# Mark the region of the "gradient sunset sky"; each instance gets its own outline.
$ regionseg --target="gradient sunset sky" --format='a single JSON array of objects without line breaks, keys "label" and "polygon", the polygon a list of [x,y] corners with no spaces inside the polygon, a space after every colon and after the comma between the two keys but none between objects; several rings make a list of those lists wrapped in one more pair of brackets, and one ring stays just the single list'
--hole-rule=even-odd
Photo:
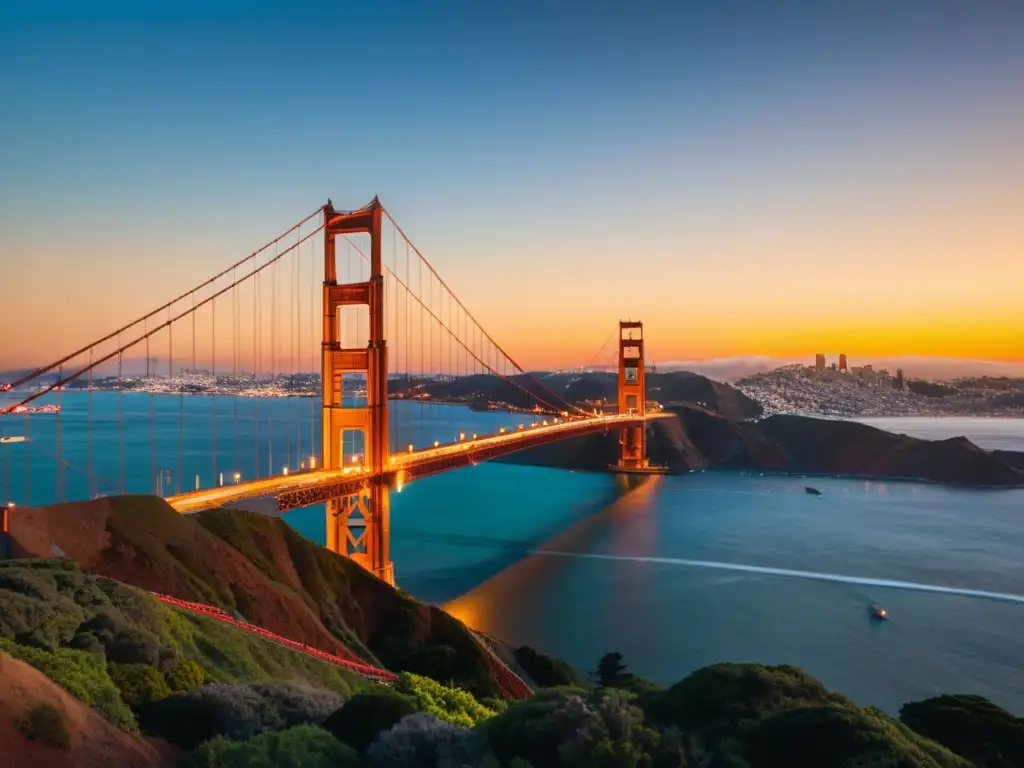
[{"label": "gradient sunset sky", "polygon": [[642,318],[656,361],[760,355],[788,358],[843,351],[853,357],[914,355],[1024,361],[1024,3],[998,1],[718,2],[287,2],[46,2],[7,0],[0,5],[0,335],[0,369],[42,363],[177,294],[249,252],[331,197],[338,208],[357,208],[376,193],[485,327],[529,368],[588,363],[620,317]]}]

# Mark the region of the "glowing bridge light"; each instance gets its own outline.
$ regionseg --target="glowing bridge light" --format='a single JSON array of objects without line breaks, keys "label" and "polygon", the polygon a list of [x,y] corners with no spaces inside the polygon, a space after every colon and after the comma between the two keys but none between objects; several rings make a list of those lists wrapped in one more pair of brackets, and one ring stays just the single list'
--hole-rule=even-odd
[{"label": "glowing bridge light", "polygon": [[413,452],[414,448],[413,444],[409,444],[408,447],[408,452],[411,453]]},{"label": "glowing bridge light", "polygon": [[357,464],[358,462],[358,455],[352,455],[351,459],[351,463],[353,464]]},{"label": "glowing bridge light", "polygon": [[310,469],[315,469],[316,467],[316,460],[315,456],[311,456],[309,461],[309,465]]},{"label": "glowing bridge light", "polygon": [[241,477],[241,473],[239,472],[235,472],[233,477],[236,484],[240,481]]},{"label": "glowing bridge light", "polygon": [[506,429],[505,427],[501,427],[499,430],[499,434],[504,434],[506,433]]},{"label": "glowing bridge light", "polygon": [[437,440],[435,440],[433,444],[433,447],[436,448],[439,446],[439,441]]},{"label": "glowing bridge light", "polygon": [[391,456],[390,459],[390,463],[396,463],[397,460],[395,456]]},{"label": "glowing bridge light", "polygon": [[289,468],[290,467],[286,466],[284,467],[283,468],[283,475],[288,475],[289,473]]},{"label": "glowing bridge light", "polygon": [[460,442],[465,440],[466,434],[465,436],[465,432],[460,432],[458,436],[458,439]]}]

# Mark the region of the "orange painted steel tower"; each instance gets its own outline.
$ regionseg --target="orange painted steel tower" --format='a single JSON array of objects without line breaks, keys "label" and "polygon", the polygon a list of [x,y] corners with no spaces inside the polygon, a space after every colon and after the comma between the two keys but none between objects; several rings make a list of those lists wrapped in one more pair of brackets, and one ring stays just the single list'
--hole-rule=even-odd
[{"label": "orange painted steel tower", "polygon": [[[646,414],[646,390],[642,322],[620,321],[619,346],[618,404],[620,414],[633,413]],[[620,439],[621,451],[617,468],[627,470],[644,470],[648,468],[645,426],[622,427]],[[633,339],[635,330],[638,337]]]},{"label": "orange painted steel tower", "polygon": [[[358,493],[327,500],[327,549],[350,558],[384,581],[394,585],[394,572],[389,550],[389,480],[386,474],[389,459],[387,346],[384,336],[384,284],[381,256],[382,207],[376,196],[368,206],[352,212],[336,212],[330,201],[325,205],[322,358],[323,415],[322,422],[322,469],[339,470],[344,467],[343,438],[347,432],[363,435],[364,454],[363,465],[373,477]],[[335,252],[337,235],[368,233],[370,237],[370,276],[367,282],[338,285]],[[365,348],[342,348],[340,307],[366,305],[369,310],[369,336]],[[366,374],[366,407],[347,407],[344,402],[343,380],[346,374]]]}]

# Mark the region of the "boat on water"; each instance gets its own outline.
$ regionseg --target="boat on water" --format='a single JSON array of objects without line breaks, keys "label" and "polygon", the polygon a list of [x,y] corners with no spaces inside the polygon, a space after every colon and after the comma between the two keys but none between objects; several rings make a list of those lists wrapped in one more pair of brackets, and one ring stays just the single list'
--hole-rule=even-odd
[{"label": "boat on water", "polygon": [[805,493],[816,496],[821,496],[822,492],[815,488],[808,486],[804,486]]},{"label": "boat on water", "polygon": [[7,413],[13,415],[29,415],[52,414],[59,414],[61,409],[60,405],[55,404],[51,405],[29,406],[23,405],[17,406]]},{"label": "boat on water", "polygon": [[885,608],[878,605],[873,605],[868,608],[868,610],[872,618],[879,621],[883,621],[888,619],[888,614]]}]

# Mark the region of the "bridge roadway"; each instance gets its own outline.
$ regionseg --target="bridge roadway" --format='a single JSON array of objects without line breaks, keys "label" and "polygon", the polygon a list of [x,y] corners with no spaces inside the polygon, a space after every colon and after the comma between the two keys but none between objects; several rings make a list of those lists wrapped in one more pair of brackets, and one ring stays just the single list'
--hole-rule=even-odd
[{"label": "bridge roadway", "polygon": [[[385,475],[391,485],[399,487],[413,480],[441,472],[470,465],[548,443],[629,426],[637,426],[656,419],[673,418],[672,414],[650,413],[645,415],[615,414],[534,426],[498,434],[480,436],[460,442],[392,455]],[[331,470],[308,470],[268,478],[185,493],[168,497],[167,502],[180,513],[191,513],[247,499],[274,496],[280,511],[321,503],[329,499],[355,493],[368,486],[373,477],[365,466]]]}]

